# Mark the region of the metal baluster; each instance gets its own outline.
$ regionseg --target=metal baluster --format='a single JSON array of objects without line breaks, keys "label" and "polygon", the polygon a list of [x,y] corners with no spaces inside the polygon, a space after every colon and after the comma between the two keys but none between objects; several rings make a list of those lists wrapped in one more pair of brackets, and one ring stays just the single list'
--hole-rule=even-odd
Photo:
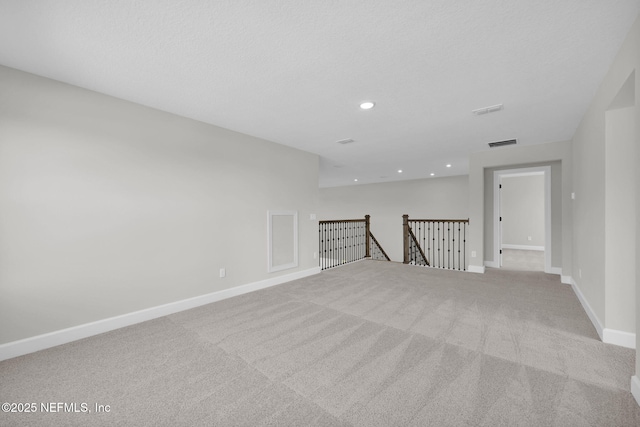
[{"label": "metal baluster", "polygon": [[350,247],[350,256],[353,262],[356,256],[355,251],[355,225],[358,223],[351,223],[350,226],[350,234],[349,232],[350,238]]},{"label": "metal baluster", "polygon": [[444,263],[445,255],[445,237],[444,222],[441,222],[442,232],[442,248],[441,255],[442,255],[440,267],[443,268],[445,268],[445,261]]},{"label": "metal baluster", "polygon": [[352,228],[352,223],[348,223],[347,226],[346,244],[347,258],[348,262],[349,262],[353,261],[353,257],[351,245],[352,241],[352,233],[351,226]]},{"label": "metal baluster", "polygon": [[462,223],[458,223],[458,270],[461,270],[461,229]]},{"label": "metal baluster", "polygon": [[450,251],[451,242],[450,231],[450,227],[451,223],[449,222],[447,222],[447,268],[451,268]]},{"label": "metal baluster", "polygon": [[326,249],[325,242],[324,242],[327,237],[327,224],[322,223],[322,239],[320,242],[321,247],[320,250],[320,263],[322,266],[323,271],[326,267],[327,269],[325,258],[326,260],[326,255],[325,253]]},{"label": "metal baluster", "polygon": [[360,259],[364,258],[363,253],[363,240],[362,229],[362,225],[363,224],[359,223],[358,230],[359,241],[358,245],[359,249],[358,258]]},{"label": "metal baluster", "polygon": [[343,230],[342,232],[343,223],[339,223],[338,232],[338,248],[337,246],[338,254],[338,265],[342,265],[342,258],[343,260],[342,251],[342,238]]},{"label": "metal baluster", "polygon": [[334,267],[338,265],[339,259],[338,253],[339,235],[339,223],[336,223],[333,232],[333,241],[334,239],[333,248],[334,254],[333,259]]},{"label": "metal baluster", "polygon": [[466,226],[467,222],[463,223],[463,234],[464,238],[463,255],[463,270],[467,271],[466,270]]}]

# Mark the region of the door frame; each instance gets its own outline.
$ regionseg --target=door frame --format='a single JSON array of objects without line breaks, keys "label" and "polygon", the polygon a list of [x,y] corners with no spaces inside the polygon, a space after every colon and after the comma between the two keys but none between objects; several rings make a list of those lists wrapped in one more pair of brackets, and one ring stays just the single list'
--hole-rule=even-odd
[{"label": "door frame", "polygon": [[502,177],[511,177],[544,174],[545,212],[545,265],[544,269],[545,273],[552,273],[551,258],[552,251],[551,218],[551,166],[538,166],[500,170],[494,171],[493,176],[494,204],[493,209],[494,253],[493,257],[494,261],[490,266],[496,268],[501,268],[502,264],[501,246],[500,199],[500,185]]}]

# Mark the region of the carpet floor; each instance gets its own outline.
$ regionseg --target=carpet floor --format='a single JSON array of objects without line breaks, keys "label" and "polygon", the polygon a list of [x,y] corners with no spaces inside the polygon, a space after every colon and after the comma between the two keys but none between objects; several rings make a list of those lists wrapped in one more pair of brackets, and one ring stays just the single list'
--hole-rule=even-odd
[{"label": "carpet floor", "polygon": [[523,250],[515,249],[503,249],[502,260],[502,269],[509,270],[532,271],[544,271],[545,267],[544,251]]},{"label": "carpet floor", "polygon": [[[4,402],[38,403],[36,413],[0,413],[0,426],[108,425],[113,426],[639,426],[640,410],[629,390],[635,364],[635,351],[601,343],[570,286],[560,284],[558,277],[542,273],[490,270],[483,275],[410,266],[389,262],[361,261],[320,274],[24,356],[0,362],[0,399]],[[42,412],[40,403],[86,403],[87,412]],[[109,411],[97,412],[95,405],[109,405]]]}]

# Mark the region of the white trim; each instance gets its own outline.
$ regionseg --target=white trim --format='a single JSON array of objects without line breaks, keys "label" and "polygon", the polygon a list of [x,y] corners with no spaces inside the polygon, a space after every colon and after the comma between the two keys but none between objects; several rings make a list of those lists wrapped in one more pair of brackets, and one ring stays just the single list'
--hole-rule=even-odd
[{"label": "white trim", "polygon": [[561,275],[561,283],[565,284],[569,284],[570,286],[573,282],[573,280],[572,276],[567,276]]},{"label": "white trim", "polygon": [[494,252],[493,258],[494,268],[500,268],[502,261],[500,252],[501,244],[501,225],[499,219],[501,214],[500,209],[500,176],[498,171],[494,171],[493,178],[493,185],[494,189],[493,200],[493,226],[494,242],[493,246]]},{"label": "white trim", "polygon": [[468,272],[475,273],[485,274],[485,267],[483,266],[468,265]]},{"label": "white trim", "polygon": [[550,274],[558,275],[562,275],[562,268],[560,267],[551,267],[549,273]]},{"label": "white trim", "polygon": [[582,293],[574,280],[572,278],[571,284],[574,292],[578,298],[582,306],[595,328],[597,333],[602,341],[603,335],[603,328],[602,324],[595,313],[592,309]]},{"label": "white trim", "polygon": [[[298,212],[285,210],[280,211],[276,210],[274,211],[267,211],[267,229],[268,233],[267,244],[268,261],[267,270],[270,273],[298,267]],[[273,264],[273,216],[291,216],[293,224],[292,247],[293,245],[293,258],[292,262],[286,264],[276,265]]]},{"label": "white trim", "polygon": [[531,176],[542,175],[544,172],[540,170],[533,170],[537,168],[523,168],[521,169],[515,169],[518,170],[531,170],[531,172],[523,172],[509,173],[510,178],[511,177],[518,177]]},{"label": "white trim", "polygon": [[496,268],[500,268],[499,263],[496,261],[484,261],[484,265],[485,267]]},{"label": "white trim", "polygon": [[493,177],[494,195],[493,217],[494,231],[494,262],[499,266],[495,268],[500,268],[501,262],[500,248],[507,245],[501,245],[500,230],[500,193],[499,189],[500,181],[503,176],[524,176],[544,174],[545,180],[545,246],[543,250],[545,250],[545,272],[553,274],[551,264],[552,239],[551,234],[551,166],[534,167],[522,168],[494,171]]},{"label": "white trim", "polygon": [[178,301],[125,314],[60,330],[0,345],[0,361],[27,354],[128,326],[168,315],[215,302],[247,293],[281,284],[320,273],[320,266],[305,270],[267,279],[207,294]]},{"label": "white trim", "polygon": [[635,399],[638,405],[640,405],[640,381],[639,377],[636,375],[631,377],[631,392]]},{"label": "white trim", "polygon": [[563,280],[563,284],[566,278],[570,278],[572,287],[582,306],[595,328],[602,342],[609,344],[616,345],[632,349],[636,349],[636,334],[602,327],[602,324],[582,293],[574,280],[568,276],[562,276]]},{"label": "white trim", "polygon": [[524,245],[504,244],[503,242],[502,247],[504,249],[510,249],[525,250],[540,251],[544,251],[546,247],[542,246],[534,246]]},{"label": "white trim", "polygon": [[616,345],[632,349],[636,349],[636,334],[623,331],[606,328],[603,331],[603,337],[602,341],[605,343]]}]

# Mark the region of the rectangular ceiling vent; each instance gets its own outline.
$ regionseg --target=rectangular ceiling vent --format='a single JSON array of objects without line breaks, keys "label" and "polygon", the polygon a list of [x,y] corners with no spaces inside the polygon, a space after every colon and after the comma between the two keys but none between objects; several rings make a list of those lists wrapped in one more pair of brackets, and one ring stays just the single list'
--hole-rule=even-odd
[{"label": "rectangular ceiling vent", "polygon": [[512,139],[510,140],[500,141],[496,142],[488,143],[489,147],[493,148],[495,147],[499,147],[508,145],[512,145],[517,143],[517,141],[516,139]]},{"label": "rectangular ceiling vent", "polygon": [[345,145],[346,144],[353,143],[354,141],[355,140],[348,138],[350,139],[344,139],[336,141],[337,143]]},{"label": "rectangular ceiling vent", "polygon": [[472,110],[472,113],[476,115],[482,115],[499,111],[503,109],[503,104],[496,104],[498,105],[494,105],[477,109],[476,110]]}]

